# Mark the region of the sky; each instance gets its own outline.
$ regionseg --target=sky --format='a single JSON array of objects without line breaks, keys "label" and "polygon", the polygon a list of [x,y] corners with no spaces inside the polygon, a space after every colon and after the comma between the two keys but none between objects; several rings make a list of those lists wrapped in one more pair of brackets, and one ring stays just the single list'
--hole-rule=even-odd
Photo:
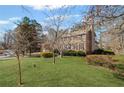
[{"label": "sky", "polygon": [[[14,24],[18,21],[21,21],[23,17],[27,16],[28,17],[31,19],[34,19],[42,25],[44,26],[48,24],[45,23],[48,18],[49,17],[44,14],[47,13],[48,15],[51,13],[48,11],[52,10],[50,11],[60,11],[61,7],[64,7],[60,5],[49,6],[51,5],[48,6],[38,5],[23,6],[17,5],[0,5],[0,40],[3,36],[3,34],[9,30],[12,30],[18,25]],[[70,13],[66,15],[68,19],[69,20],[73,20],[78,23],[79,22],[82,20],[82,16],[84,15],[84,11],[87,11],[89,6],[76,6],[72,5],[74,6],[66,6],[62,9],[65,10],[69,7],[69,8],[74,10],[70,12]],[[67,25],[70,26],[71,24],[71,22],[67,21],[69,22],[64,23],[63,28],[65,27],[65,29]],[[58,12],[54,12],[56,13],[54,15],[58,16],[59,15]],[[51,17],[53,16],[51,15],[49,16]]]}]

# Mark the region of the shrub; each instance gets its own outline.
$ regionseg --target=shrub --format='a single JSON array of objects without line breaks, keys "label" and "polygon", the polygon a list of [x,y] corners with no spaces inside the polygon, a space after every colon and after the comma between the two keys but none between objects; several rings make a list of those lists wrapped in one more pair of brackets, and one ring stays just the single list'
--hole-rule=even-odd
[{"label": "shrub", "polygon": [[64,52],[63,50],[63,55],[66,56],[76,56],[76,51],[72,50],[65,50]]},{"label": "shrub", "polygon": [[94,54],[101,54],[104,55],[102,54],[107,55],[114,55],[115,53],[111,50],[98,49],[95,50],[91,53]]},{"label": "shrub", "polygon": [[107,55],[115,55],[115,53],[113,51],[109,50],[104,50],[104,54]]},{"label": "shrub", "polygon": [[65,50],[64,52],[63,50],[63,55],[66,56],[86,56],[85,52],[81,51],[69,50]]},{"label": "shrub", "polygon": [[101,66],[114,70],[115,70],[115,66],[113,61],[112,58],[112,57],[105,55],[88,55],[87,57],[86,55],[86,59],[88,63],[88,64]]},{"label": "shrub", "polygon": [[97,49],[93,51],[92,54],[103,54],[104,50],[102,49]]},{"label": "shrub", "polygon": [[77,56],[86,56],[85,52],[81,51],[77,51]]},{"label": "shrub", "polygon": [[43,52],[41,53],[42,57],[47,58],[49,58],[53,57],[53,53],[49,52]]}]

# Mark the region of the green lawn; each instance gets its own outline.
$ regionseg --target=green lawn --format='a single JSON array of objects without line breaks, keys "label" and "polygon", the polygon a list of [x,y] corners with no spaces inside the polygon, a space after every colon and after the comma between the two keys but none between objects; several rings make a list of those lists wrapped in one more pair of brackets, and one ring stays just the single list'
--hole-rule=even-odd
[{"label": "green lawn", "polygon": [[[67,86],[72,87],[70,86],[79,87],[86,86],[84,87],[91,86],[99,86],[97,87],[104,86],[124,86],[124,81],[119,79],[115,78],[110,70],[106,69],[107,68],[93,66],[89,65],[85,62],[84,58],[78,57],[65,57],[61,59],[57,58],[57,62],[56,64],[52,64],[51,59],[35,58],[23,58],[22,61],[21,65],[22,67],[22,72],[23,86],[31,86],[29,87],[36,86],[44,86],[42,87],[49,86],[61,86],[65,87]],[[17,83],[17,77],[18,66],[16,60],[17,59],[8,59],[6,60],[0,60],[0,86],[18,86]],[[124,62],[124,56],[122,56],[121,62],[123,60]],[[34,67],[34,64],[36,64],[36,67]]]},{"label": "green lawn", "polygon": [[115,54],[114,59],[118,60],[119,63],[124,63],[124,55],[116,55]]}]

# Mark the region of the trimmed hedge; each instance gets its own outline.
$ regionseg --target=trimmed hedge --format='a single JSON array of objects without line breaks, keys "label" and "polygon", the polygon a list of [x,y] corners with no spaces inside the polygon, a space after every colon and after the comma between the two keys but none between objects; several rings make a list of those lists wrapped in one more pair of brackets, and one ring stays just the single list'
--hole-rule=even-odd
[{"label": "trimmed hedge", "polygon": [[42,57],[46,58],[50,58],[53,57],[53,53],[51,52],[43,52],[41,53]]},{"label": "trimmed hedge", "polygon": [[65,50],[64,52],[63,50],[63,55],[66,56],[86,56],[85,52],[81,51],[69,50]]},{"label": "trimmed hedge", "polygon": [[86,56],[86,53],[82,51],[77,51],[77,56]]},{"label": "trimmed hedge", "polygon": [[76,52],[73,50],[65,50],[64,52],[63,50],[63,55],[66,56],[76,56]]},{"label": "trimmed hedge", "polygon": [[109,55],[115,55],[115,53],[113,51],[109,50],[99,49],[97,49],[93,51],[92,54],[96,54]]}]

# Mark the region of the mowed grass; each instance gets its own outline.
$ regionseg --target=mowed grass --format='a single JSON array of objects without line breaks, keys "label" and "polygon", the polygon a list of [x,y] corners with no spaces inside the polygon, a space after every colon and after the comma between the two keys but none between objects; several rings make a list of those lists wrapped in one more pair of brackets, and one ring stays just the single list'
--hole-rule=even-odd
[{"label": "mowed grass", "polygon": [[[92,66],[87,64],[84,58],[80,57],[66,57],[62,58],[57,58],[56,63],[57,64],[52,64],[52,59],[36,58],[22,58],[21,62],[22,72],[22,76],[23,86],[26,87],[48,87],[46,86],[53,87],[61,86],[64,87],[89,87],[87,86],[96,87],[105,87],[124,86],[124,81],[113,76],[112,72],[108,69],[102,67]],[[0,86],[4,86],[2,87],[9,86],[18,86],[18,67],[17,62],[15,58],[11,59],[5,60],[0,60]],[[36,67],[34,66],[35,64],[36,66]],[[123,57],[124,59],[124,56]],[[122,62],[122,59],[121,60]]]},{"label": "mowed grass", "polygon": [[113,59],[118,60],[119,63],[123,63],[124,65],[124,55],[115,55],[113,58]]}]

